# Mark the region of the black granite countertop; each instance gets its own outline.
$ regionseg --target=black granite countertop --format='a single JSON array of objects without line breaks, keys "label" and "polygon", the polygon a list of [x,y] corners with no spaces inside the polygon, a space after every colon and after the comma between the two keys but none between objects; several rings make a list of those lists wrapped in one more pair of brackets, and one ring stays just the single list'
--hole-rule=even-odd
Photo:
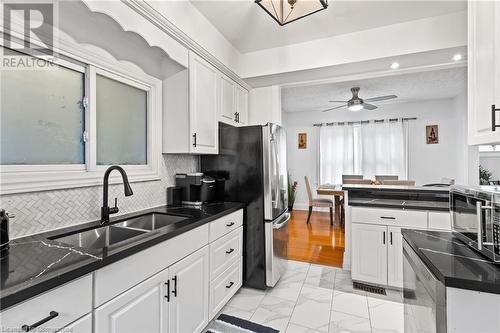
[{"label": "black granite countertop", "polygon": [[54,231],[17,239],[11,241],[9,254],[1,258],[0,278],[0,310],[4,309],[105,266],[157,244],[193,229],[244,207],[243,203],[224,203],[205,204],[199,208],[181,206],[177,207],[161,206],[112,218],[110,224],[135,216],[151,213],[162,213],[182,215],[187,216],[186,220],[176,224],[176,229],[168,228],[155,230],[133,238],[125,242],[117,243],[101,249],[91,250],[75,247],[50,239],[56,236],[68,234],[81,230],[94,228],[99,225],[99,221],[82,224]]},{"label": "black granite countertop", "polygon": [[425,210],[440,211],[449,212],[450,208],[449,206],[449,202],[438,201],[422,200],[423,201],[415,200],[408,200],[386,199],[360,198],[349,199],[349,205],[354,206],[360,206],[380,208],[393,208],[398,209],[421,210]]},{"label": "black granite countertop", "polygon": [[478,253],[460,240],[451,232],[428,231],[404,229],[402,231],[403,237],[429,269],[445,286],[457,288],[491,293],[500,294],[500,265],[495,265],[492,261]]},{"label": "black granite countertop", "polygon": [[360,206],[382,208],[417,210],[444,211],[449,211],[449,187],[421,187],[399,186],[367,185],[347,185],[342,188],[348,191],[348,204],[351,206]]}]

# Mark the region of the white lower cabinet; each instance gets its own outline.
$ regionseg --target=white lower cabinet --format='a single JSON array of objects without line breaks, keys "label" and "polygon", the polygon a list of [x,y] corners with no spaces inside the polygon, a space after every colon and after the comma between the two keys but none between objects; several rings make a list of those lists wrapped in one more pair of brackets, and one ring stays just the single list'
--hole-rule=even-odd
[{"label": "white lower cabinet", "polygon": [[434,228],[450,230],[449,213],[418,211],[412,211],[358,207],[353,207],[352,212],[353,217],[352,226],[352,258],[351,267],[353,280],[362,282],[399,288],[403,288],[403,252],[402,248],[403,240],[401,232],[401,228],[418,229],[425,229],[432,224]]},{"label": "white lower cabinet", "polygon": [[353,223],[352,226],[352,279],[367,282],[378,284],[387,284],[387,252],[386,239],[387,227],[380,225]]},{"label": "white lower cabinet", "polygon": [[399,288],[403,288],[403,251],[402,247],[403,243],[403,240],[401,232],[401,228],[397,227],[387,227],[388,236],[387,253],[387,285]]},{"label": "white lower cabinet", "polygon": [[[209,320],[213,319],[215,316],[234,295],[242,285],[242,260],[243,242],[242,211],[239,211],[228,219],[227,227],[231,224],[231,228],[224,229],[220,228],[220,224],[213,224],[218,232],[211,233],[211,238],[216,235],[220,237],[213,240],[210,244],[210,285]],[[240,225],[235,229],[230,229],[236,225]]]},{"label": "white lower cabinet", "polygon": [[168,310],[166,282],[169,280],[168,268],[134,287],[126,292],[111,300],[95,310],[94,314],[95,322],[95,332],[110,333],[144,332],[153,333],[167,332],[168,322]]},{"label": "white lower cabinet", "polygon": [[206,245],[204,248],[175,264],[169,268],[170,282],[170,301],[168,305],[169,309],[169,332],[191,332],[196,333],[201,332],[208,323],[209,297],[209,259],[208,248]]},{"label": "white lower cabinet", "polygon": [[108,332],[112,333],[131,332],[188,332],[199,333],[208,323],[208,266],[208,249],[206,246],[129,290],[100,307],[95,312],[95,332]]}]

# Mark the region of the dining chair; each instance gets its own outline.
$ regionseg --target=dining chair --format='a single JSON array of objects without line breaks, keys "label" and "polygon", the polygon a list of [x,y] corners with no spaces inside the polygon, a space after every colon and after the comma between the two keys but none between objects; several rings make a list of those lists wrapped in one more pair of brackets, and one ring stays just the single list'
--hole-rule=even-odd
[{"label": "dining chair", "polygon": [[343,185],[349,184],[356,185],[354,184],[361,185],[370,185],[372,184],[372,180],[368,179],[346,179],[343,181]]},{"label": "dining chair", "polygon": [[350,179],[363,179],[364,176],[362,175],[342,175],[342,183],[346,182],[345,181],[345,180]]},{"label": "dining chair", "polygon": [[391,185],[408,186],[415,186],[416,182],[413,180],[383,180],[382,182],[381,180],[381,185]]},{"label": "dining chair", "polygon": [[308,215],[307,219],[306,224],[309,224],[310,218],[312,213],[313,207],[328,207],[330,212],[330,224],[333,225],[333,210],[334,204],[332,200],[331,199],[323,198],[314,198],[312,192],[309,180],[307,176],[304,177],[309,201]]},{"label": "dining chair", "polygon": [[376,181],[391,180],[399,180],[399,176],[395,175],[376,175],[375,177]]}]

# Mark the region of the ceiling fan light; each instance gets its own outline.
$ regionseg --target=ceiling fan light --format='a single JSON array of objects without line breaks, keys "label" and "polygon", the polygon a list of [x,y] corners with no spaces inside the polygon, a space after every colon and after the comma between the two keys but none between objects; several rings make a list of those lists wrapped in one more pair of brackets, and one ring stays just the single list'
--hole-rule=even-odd
[{"label": "ceiling fan light", "polygon": [[282,26],[289,23],[327,8],[328,4],[328,0],[255,0],[255,2],[271,16],[278,24]]},{"label": "ceiling fan light", "polygon": [[361,104],[355,104],[348,106],[348,110],[351,111],[355,111],[353,112],[359,111],[363,109],[363,105]]}]

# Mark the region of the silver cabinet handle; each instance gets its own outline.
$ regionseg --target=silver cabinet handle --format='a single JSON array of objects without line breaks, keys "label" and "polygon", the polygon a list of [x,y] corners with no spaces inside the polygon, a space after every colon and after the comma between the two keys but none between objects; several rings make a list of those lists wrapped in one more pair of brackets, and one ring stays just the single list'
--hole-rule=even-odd
[{"label": "silver cabinet handle", "polygon": [[384,230],[383,235],[383,243],[385,246],[386,242],[386,233]]},{"label": "silver cabinet handle", "polygon": [[379,218],[383,219],[387,219],[394,220],[397,219],[395,217],[387,216],[382,216]]},{"label": "silver cabinet handle", "polygon": [[482,202],[477,200],[476,204],[476,208],[477,226],[477,244],[478,250],[482,250],[483,246],[484,245],[489,245],[489,242],[488,244],[483,244],[483,227],[482,223],[483,217],[483,210],[488,209],[493,209],[493,207],[491,206],[482,206]]}]

